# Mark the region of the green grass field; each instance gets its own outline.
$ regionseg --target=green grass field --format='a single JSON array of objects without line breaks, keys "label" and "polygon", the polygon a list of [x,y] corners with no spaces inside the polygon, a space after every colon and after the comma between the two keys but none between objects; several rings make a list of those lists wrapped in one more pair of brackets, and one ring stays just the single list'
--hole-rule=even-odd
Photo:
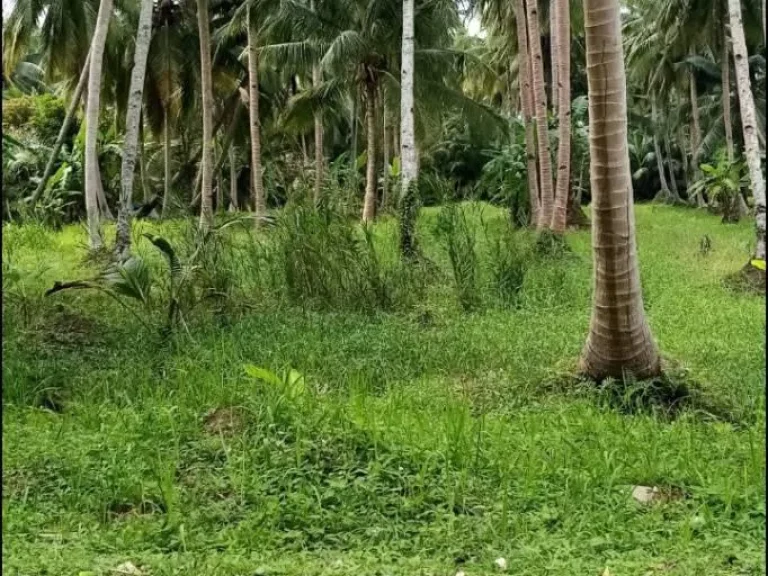
[{"label": "green grass field", "polygon": [[[687,209],[645,205],[636,207],[641,272],[650,324],[662,352],[687,384],[731,417],[714,417],[692,406],[673,418],[655,411],[631,411],[602,392],[568,385],[562,376],[574,370],[589,322],[592,265],[588,230],[567,236],[573,253],[560,258],[532,258],[520,294],[512,305],[496,299],[487,266],[489,241],[501,228],[505,215],[491,206],[466,208],[478,229],[479,303],[473,312],[463,312],[453,290],[448,259],[431,234],[437,212],[424,209],[419,233],[424,253],[437,264],[407,306],[372,312],[291,305],[250,283],[247,259],[236,257],[232,272],[239,296],[228,314],[197,313],[169,340],[162,340],[105,295],[85,290],[41,296],[57,280],[84,278],[95,271],[83,263],[85,234],[79,226],[53,232],[30,226],[4,228],[3,399],[3,566],[7,575],[107,575],[128,560],[148,575],[352,575],[455,574],[459,559],[467,576],[498,573],[493,560],[505,557],[509,574],[552,576],[599,575],[607,568],[612,576],[765,575],[765,298],[731,292],[721,281],[747,263],[754,235],[751,223],[723,226],[717,217]],[[303,373],[304,386],[279,385],[248,376],[245,365]],[[672,489],[675,497],[643,507],[631,498],[631,486],[638,484]],[[378,223],[375,235],[385,255],[394,252],[394,221]],[[160,272],[163,260],[145,240],[138,248]],[[141,229],[174,235],[173,225],[138,224]],[[702,236],[711,238],[711,252],[700,253]]]}]

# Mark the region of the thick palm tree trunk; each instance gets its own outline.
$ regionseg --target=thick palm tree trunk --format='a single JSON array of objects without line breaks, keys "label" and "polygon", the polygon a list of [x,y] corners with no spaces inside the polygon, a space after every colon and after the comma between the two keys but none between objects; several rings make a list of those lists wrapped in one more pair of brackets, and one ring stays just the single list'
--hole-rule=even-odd
[{"label": "thick palm tree trunk", "polygon": [[526,5],[528,32],[529,54],[532,62],[533,110],[536,126],[541,199],[539,218],[537,228],[549,228],[552,219],[553,207],[553,186],[550,147],[547,120],[547,100],[544,85],[544,76],[537,2],[533,0],[527,0]]},{"label": "thick palm tree trunk", "polygon": [[253,202],[256,219],[257,227],[266,213],[266,206],[263,183],[261,152],[258,71],[258,56],[255,23],[250,7],[248,13],[248,62],[249,84],[249,123],[251,143],[252,185]]},{"label": "thick palm tree trunk", "polygon": [[85,90],[89,75],[90,57],[90,51],[84,65],[77,85],[73,94],[62,125],[45,168],[43,175],[30,201],[30,205],[34,206],[41,196],[46,186],[48,181],[53,173],[55,164],[77,110],[78,105]]},{"label": "thick palm tree trunk", "polygon": [[200,224],[201,228],[206,229],[211,225],[213,220],[212,200],[212,187],[213,139],[212,112],[214,103],[213,99],[212,76],[210,45],[209,7],[208,0],[197,0],[197,16],[200,48],[201,68],[203,132],[201,167],[201,201]]},{"label": "thick palm tree trunk", "polygon": [[366,176],[366,187],[362,217],[363,222],[370,222],[375,218],[376,198],[376,180],[375,175],[376,153],[376,121],[375,116],[376,104],[375,100],[376,94],[376,88],[372,80],[368,79],[365,84],[366,106],[367,157]]},{"label": "thick palm tree trunk", "polygon": [[747,51],[742,19],[740,0],[728,0],[729,10],[729,16],[739,104],[741,115],[745,150],[755,206],[756,222],[756,238],[755,259],[766,260],[766,248],[765,244],[766,228],[765,182],[760,162],[759,149],[759,144],[755,119],[755,108],[750,83]]},{"label": "thick palm tree trunk", "polygon": [[554,232],[560,234],[564,233],[567,220],[567,211],[569,195],[571,150],[570,53],[570,12],[568,0],[554,0],[553,3],[556,8],[557,33],[558,39],[557,79],[558,109],[559,124],[558,129],[559,136],[557,163],[557,171],[556,190],[551,227]]},{"label": "thick palm tree trunk", "polygon": [[635,227],[627,136],[626,83],[622,45],[619,6],[619,0],[584,0],[590,128],[590,163],[592,203],[592,236],[594,267],[594,292],[592,313],[589,332],[581,361],[582,370],[592,378],[623,377],[628,371],[640,379],[660,374],[660,359],[644,313],[635,239]]},{"label": "thick palm tree trunk", "polygon": [[400,243],[401,253],[406,256],[412,256],[415,251],[415,223],[418,209],[416,195],[416,189],[418,182],[418,158],[415,137],[414,98],[414,53],[415,47],[414,6],[414,0],[403,0],[403,26],[401,56],[401,112],[400,116],[401,174],[401,197],[400,201],[401,221],[401,232]]},{"label": "thick palm tree trunk", "polygon": [[516,0],[516,19],[518,46],[518,66],[520,99],[525,129],[525,140],[526,148],[528,189],[531,207],[531,222],[535,225],[539,222],[540,199],[540,192],[538,182],[535,134],[535,127],[533,121],[533,111],[531,77],[531,64],[528,52],[528,37],[526,21],[525,0]]},{"label": "thick palm tree trunk", "polygon": [[100,184],[100,176],[98,168],[97,147],[99,123],[101,77],[103,64],[103,56],[109,24],[112,12],[112,0],[101,0],[93,36],[91,50],[91,63],[89,68],[88,85],[88,95],[86,109],[85,168],[85,199],[88,225],[89,245],[91,249],[99,248],[103,245],[100,229],[99,192]]},{"label": "thick palm tree trunk", "polygon": [[131,75],[126,120],[126,129],[124,141],[121,171],[121,192],[117,219],[115,252],[119,259],[126,260],[130,253],[130,226],[131,206],[136,159],[139,140],[143,94],[148,54],[152,28],[153,0],[142,0],[135,45],[134,64]]}]

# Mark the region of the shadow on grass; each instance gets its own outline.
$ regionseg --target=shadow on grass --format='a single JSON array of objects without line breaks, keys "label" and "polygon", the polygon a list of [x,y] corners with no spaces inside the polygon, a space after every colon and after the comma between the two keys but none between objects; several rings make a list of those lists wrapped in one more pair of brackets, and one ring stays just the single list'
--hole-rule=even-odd
[{"label": "shadow on grass", "polygon": [[623,415],[651,415],[665,421],[670,422],[685,414],[693,415],[703,421],[713,421],[739,425],[744,419],[725,399],[714,396],[699,383],[692,379],[685,370],[666,361],[663,376],[646,380],[636,380],[629,375],[623,379],[606,379],[601,382],[597,382],[575,372],[564,374],[543,385],[541,389],[545,393],[581,397],[591,399],[599,406],[614,410]]}]

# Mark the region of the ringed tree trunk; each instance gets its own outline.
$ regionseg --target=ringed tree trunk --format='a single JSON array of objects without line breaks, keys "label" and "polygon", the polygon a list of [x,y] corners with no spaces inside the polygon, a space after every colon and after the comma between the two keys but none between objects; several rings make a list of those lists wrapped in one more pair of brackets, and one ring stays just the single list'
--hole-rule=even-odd
[{"label": "ringed tree trunk", "polygon": [[256,44],[257,40],[256,36],[255,21],[251,8],[249,6],[248,11],[248,63],[249,85],[249,123],[251,143],[252,185],[253,202],[256,219],[256,226],[260,226],[262,218],[266,215],[266,205],[263,182],[261,155],[259,98],[258,69],[258,53]]},{"label": "ringed tree trunk", "polygon": [[50,178],[54,171],[53,169],[77,110],[78,105],[84,92],[89,77],[90,57],[90,52],[89,52],[84,63],[78,83],[73,94],[62,125],[45,168],[43,175],[30,201],[30,206],[33,207],[41,196]]},{"label": "ringed tree trunk", "polygon": [[592,313],[588,337],[581,357],[581,367],[585,374],[597,380],[609,377],[621,378],[628,372],[639,378],[647,378],[659,375],[661,371],[660,359],[644,313],[635,239],[635,226],[627,136],[626,81],[622,47],[619,0],[584,0],[590,129],[590,169],[593,213],[592,232],[594,267],[594,292]]},{"label": "ringed tree trunk", "polygon": [[533,122],[533,102],[531,80],[531,64],[528,52],[528,37],[526,19],[525,0],[516,0],[516,19],[518,46],[520,99],[525,129],[525,135],[527,166],[527,176],[529,195],[531,206],[531,223],[536,226],[539,222],[540,200],[540,192],[538,182],[535,134],[535,126]]},{"label": "ringed tree trunk", "polygon": [[570,16],[568,0],[553,0],[553,5],[556,9],[558,56],[556,70],[557,86],[558,101],[559,133],[556,190],[551,227],[556,234],[564,234],[567,222],[567,211],[569,195],[571,151],[570,53]]},{"label": "ringed tree trunk", "polygon": [[729,10],[729,16],[739,104],[742,122],[745,152],[748,166],[755,207],[756,221],[756,238],[755,259],[766,260],[766,248],[765,244],[766,228],[765,182],[760,162],[759,149],[759,143],[755,118],[755,106],[750,84],[747,49],[743,27],[740,0],[728,0]]},{"label": "ringed tree trunk", "polygon": [[549,228],[552,219],[553,207],[553,187],[550,148],[547,120],[547,100],[544,85],[544,76],[537,1],[533,0],[526,1],[528,32],[529,54],[532,61],[533,109],[536,125],[536,135],[537,139],[541,197],[539,219],[537,225],[537,229]]},{"label": "ringed tree trunk", "polygon": [[131,205],[133,194],[133,187],[137,150],[138,148],[144,87],[148,54],[152,28],[153,0],[142,0],[135,46],[134,63],[131,75],[126,120],[126,126],[121,171],[121,192],[117,220],[115,253],[120,260],[125,260],[129,257],[131,240],[130,228]]},{"label": "ringed tree trunk", "polygon": [[112,0],[101,0],[98,13],[91,46],[91,63],[89,68],[88,85],[88,94],[86,108],[85,167],[85,199],[88,225],[89,245],[91,249],[99,249],[103,244],[100,228],[99,195],[100,177],[98,168],[97,145],[99,122],[101,80],[103,62],[103,56],[113,4]]},{"label": "ringed tree trunk", "polygon": [[369,222],[373,221],[375,217],[376,199],[376,184],[375,171],[376,149],[376,120],[375,116],[376,104],[376,90],[375,81],[370,77],[365,80],[365,92],[367,147],[366,187],[362,217],[362,222]]},{"label": "ringed tree trunk", "polygon": [[201,199],[200,226],[203,230],[207,230],[213,222],[212,197],[212,185],[213,137],[212,114],[213,106],[212,69],[211,62],[210,43],[209,6],[208,0],[197,0],[197,16],[200,45],[202,96],[203,134],[201,166]]},{"label": "ringed tree trunk", "polygon": [[401,221],[400,248],[403,256],[413,256],[416,250],[415,239],[415,225],[418,207],[417,198],[418,174],[419,167],[415,136],[414,99],[414,61],[415,39],[414,16],[414,0],[403,0],[403,26],[401,56],[401,112],[400,117],[401,197],[400,201]]}]

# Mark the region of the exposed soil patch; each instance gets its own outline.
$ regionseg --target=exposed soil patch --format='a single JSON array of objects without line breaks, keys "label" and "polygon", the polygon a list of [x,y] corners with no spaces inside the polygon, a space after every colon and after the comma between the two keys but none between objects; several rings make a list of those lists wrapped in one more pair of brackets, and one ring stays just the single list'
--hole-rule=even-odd
[{"label": "exposed soil patch", "polygon": [[76,348],[103,343],[106,328],[96,320],[75,312],[61,305],[59,305],[52,309],[52,313],[41,316],[30,328],[29,333],[37,336],[43,343],[57,347]]},{"label": "exposed soil patch", "polygon": [[221,407],[210,410],[203,417],[203,424],[205,431],[211,434],[221,434],[225,436],[230,436],[241,432],[245,428],[246,415],[245,410],[240,407]]}]

